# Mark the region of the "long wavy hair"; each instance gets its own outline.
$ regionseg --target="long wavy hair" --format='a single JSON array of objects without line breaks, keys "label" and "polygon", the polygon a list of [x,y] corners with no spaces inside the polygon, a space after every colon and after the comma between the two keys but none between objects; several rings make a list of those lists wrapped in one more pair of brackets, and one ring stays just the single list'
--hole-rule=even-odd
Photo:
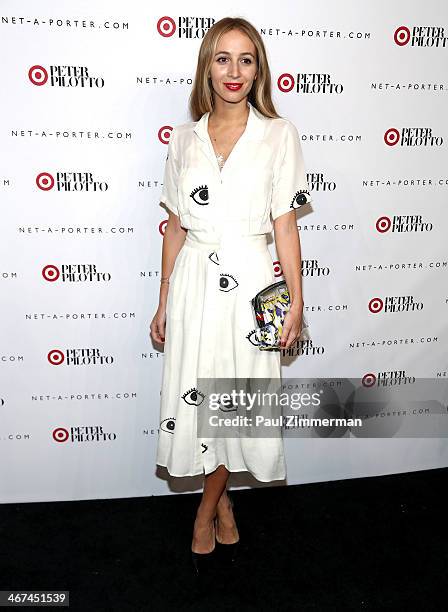
[{"label": "long wavy hair", "polygon": [[236,29],[247,35],[253,43],[256,50],[257,76],[248,95],[248,100],[260,113],[269,118],[276,118],[280,117],[274,106],[271,95],[271,75],[263,40],[253,25],[244,18],[236,17],[225,17],[217,22],[208,30],[203,39],[199,51],[196,72],[192,89],[189,100],[189,110],[193,121],[198,121],[205,112],[212,112],[214,107],[214,94],[211,81],[208,76],[212,65],[220,37],[229,31]]}]

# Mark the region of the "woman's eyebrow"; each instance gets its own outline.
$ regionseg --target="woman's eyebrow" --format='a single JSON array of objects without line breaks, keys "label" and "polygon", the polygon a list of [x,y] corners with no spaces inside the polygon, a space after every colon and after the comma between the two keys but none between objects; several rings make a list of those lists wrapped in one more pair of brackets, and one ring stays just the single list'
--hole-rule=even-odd
[{"label": "woman's eyebrow", "polygon": [[[220,51],[216,53],[215,56],[221,54],[231,55],[230,54],[230,52],[226,51]],[[253,57],[255,56],[250,52],[243,52],[239,54],[240,56],[243,55],[249,55]]]}]

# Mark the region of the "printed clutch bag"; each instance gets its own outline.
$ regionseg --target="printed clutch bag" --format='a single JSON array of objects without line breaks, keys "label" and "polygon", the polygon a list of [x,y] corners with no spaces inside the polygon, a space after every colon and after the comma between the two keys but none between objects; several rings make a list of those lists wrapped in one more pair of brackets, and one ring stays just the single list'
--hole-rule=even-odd
[{"label": "printed clutch bag", "polygon": [[[284,280],[269,285],[259,292],[251,301],[253,312],[258,328],[253,331],[246,337],[261,350],[281,350],[279,344],[283,329],[284,319],[290,307],[290,298],[286,282]],[[302,317],[302,330],[308,326],[304,316]]]}]

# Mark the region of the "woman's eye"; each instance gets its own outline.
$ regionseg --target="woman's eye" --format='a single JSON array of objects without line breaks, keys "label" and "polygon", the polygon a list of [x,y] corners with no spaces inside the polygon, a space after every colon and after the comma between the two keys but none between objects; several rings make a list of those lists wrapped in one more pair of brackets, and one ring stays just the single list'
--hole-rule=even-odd
[{"label": "woman's eye", "polygon": [[[245,63],[250,64],[252,63],[252,60],[249,58],[243,58],[243,60],[241,60]],[[221,57],[217,59],[218,63],[223,63],[219,61],[221,60],[227,60],[227,58],[225,57]]]}]

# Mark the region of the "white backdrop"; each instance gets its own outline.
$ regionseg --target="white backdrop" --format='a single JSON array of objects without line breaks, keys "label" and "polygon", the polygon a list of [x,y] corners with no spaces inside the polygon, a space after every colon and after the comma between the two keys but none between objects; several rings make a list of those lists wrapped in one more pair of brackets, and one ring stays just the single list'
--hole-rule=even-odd
[{"label": "white backdrop", "polygon": [[[312,342],[297,344],[298,359],[284,359],[284,377],[362,377],[367,373],[435,378],[447,376],[446,346],[447,334],[446,232],[447,210],[447,55],[448,9],[443,1],[357,1],[273,2],[241,3],[165,2],[161,13],[148,2],[16,2],[2,0],[0,30],[3,94],[1,98],[1,293],[0,502],[129,497],[194,490],[193,484],[170,484],[155,469],[162,356],[149,338],[149,325],[158,302],[162,236],[168,214],[158,205],[170,128],[189,119],[187,107],[198,51],[205,29],[224,16],[245,16],[261,31],[272,69],[274,100],[281,115],[291,118],[299,130],[314,202],[312,211],[299,217],[304,266],[303,285]],[[286,439],[289,484],[410,471],[448,465],[446,439],[317,439]],[[380,304],[410,295],[418,307],[392,313]],[[414,226],[401,216],[416,215]]]}]

